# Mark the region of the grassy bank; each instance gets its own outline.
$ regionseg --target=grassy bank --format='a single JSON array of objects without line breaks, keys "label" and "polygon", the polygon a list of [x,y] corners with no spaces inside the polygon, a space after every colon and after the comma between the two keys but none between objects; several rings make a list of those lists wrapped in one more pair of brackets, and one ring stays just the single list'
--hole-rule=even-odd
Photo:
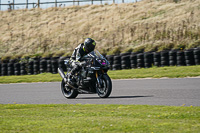
[{"label": "grassy bank", "polygon": [[180,132],[182,133],[187,132],[191,132],[195,133],[199,132],[200,128],[200,107],[187,107],[159,106],[137,105],[35,105],[9,104],[7,105],[0,105],[0,131],[3,132],[150,132],[148,133],[157,132],[161,133],[172,132]]},{"label": "grassy bank", "polygon": [[166,49],[180,49],[178,48],[186,49],[200,46],[200,28],[199,24],[200,18],[200,0],[195,0],[191,1],[187,0],[142,0],[142,1],[134,3],[96,5],[74,6],[43,9],[39,9],[4,11],[0,11],[0,57],[6,58],[7,57],[16,58],[16,56],[33,55],[49,56],[51,54],[55,56],[66,54],[70,55],[73,50],[79,43],[83,42],[85,38],[90,37],[94,38],[97,42],[97,48],[102,53],[114,54],[114,52],[121,52],[134,50],[137,51],[160,51]]},{"label": "grassy bank", "polygon": [[[199,66],[194,66],[170,67],[155,67],[151,68],[135,69],[119,70],[113,71],[109,71],[108,74],[111,78],[112,79],[123,79],[142,78],[158,78],[167,77],[172,78],[189,77],[193,77],[200,76],[200,66],[198,65]],[[0,83],[12,83],[31,82],[48,82],[61,81],[61,77],[57,74],[43,73],[44,74],[33,75],[15,76],[0,76]]]}]

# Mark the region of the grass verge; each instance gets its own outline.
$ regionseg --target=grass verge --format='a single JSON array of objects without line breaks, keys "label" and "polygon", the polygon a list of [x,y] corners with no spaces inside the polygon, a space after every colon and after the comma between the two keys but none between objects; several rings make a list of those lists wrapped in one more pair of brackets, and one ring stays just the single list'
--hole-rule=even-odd
[{"label": "grass verge", "polygon": [[55,105],[32,105],[14,104],[10,104],[4,105],[0,104],[0,131],[5,132],[150,132],[148,133],[156,132],[163,133],[170,132],[191,132],[195,133],[200,131],[200,107],[192,107],[194,106],[186,107],[182,106],[178,107],[170,106],[160,106],[138,105],[84,105],[61,105],[63,104]]},{"label": "grass verge", "polygon": [[[111,78],[112,79],[123,79],[142,78],[160,78],[165,77],[174,78],[187,77],[191,77],[200,76],[200,65],[196,65],[198,66],[187,66],[175,67],[177,66],[169,67],[155,67],[149,68],[135,69],[119,70],[113,71],[109,71],[108,74]],[[33,75],[15,76],[0,76],[0,83],[12,83],[31,82],[48,82],[61,81],[61,77],[57,74],[43,73],[44,74]]]}]

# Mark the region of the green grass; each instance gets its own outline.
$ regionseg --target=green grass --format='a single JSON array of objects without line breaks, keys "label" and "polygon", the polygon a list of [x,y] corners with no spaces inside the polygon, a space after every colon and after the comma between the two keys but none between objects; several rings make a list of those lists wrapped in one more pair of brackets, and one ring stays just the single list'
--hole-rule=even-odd
[{"label": "green grass", "polygon": [[[189,133],[187,132],[198,133],[200,130],[200,107],[192,107],[194,106],[187,107],[181,106],[177,107],[173,106],[161,106],[139,105],[88,105],[90,104],[83,105],[79,104],[73,105],[66,105],[60,104],[56,105],[52,104],[48,105],[31,105],[17,104],[0,104],[0,133],[3,132],[139,132],[152,133],[156,132],[163,133],[169,132],[180,133]],[[112,79],[144,78],[151,77],[155,78],[168,77],[172,78],[179,77],[192,77],[200,75],[200,66],[188,66],[186,67],[162,67],[158,68],[156,67],[145,69],[137,69],[114,71],[109,71],[109,74]],[[43,73],[45,74],[18,76],[0,76],[0,83],[8,83],[31,82],[45,82],[60,81],[61,79],[58,74]]]},{"label": "green grass", "polygon": [[[112,79],[123,79],[142,78],[158,78],[167,77],[172,78],[189,77],[193,77],[200,76],[200,65],[196,66],[188,66],[174,67],[176,66],[170,67],[155,67],[149,68],[135,69],[119,70],[113,71],[109,71],[108,74],[111,78]],[[15,76],[0,76],[0,83],[12,83],[31,82],[50,82],[61,81],[61,76],[60,78],[59,74],[43,73],[44,74],[33,75]]]},{"label": "green grass", "polygon": [[12,104],[4,105],[0,104],[0,132],[141,132],[150,133],[157,132],[161,133],[172,132],[176,133],[181,132],[189,132],[196,133],[200,131],[200,107],[192,107],[194,106],[186,107],[182,106],[178,107],[170,106],[160,106],[138,105],[84,105],[61,105],[63,104],[55,105],[34,105]]},{"label": "green grass", "polygon": [[173,78],[192,77],[200,76],[200,65],[196,66],[187,66],[175,67],[177,66],[169,67],[156,67],[150,68],[134,69],[130,70],[114,71],[109,71],[108,73],[112,79],[124,79],[141,78],[160,78],[164,77]]},{"label": "green grass", "polygon": [[25,82],[29,83],[34,82],[48,82],[61,81],[61,76],[60,78],[59,74],[44,73],[42,74],[35,75],[31,75],[15,76],[0,76],[0,83],[20,83]]}]

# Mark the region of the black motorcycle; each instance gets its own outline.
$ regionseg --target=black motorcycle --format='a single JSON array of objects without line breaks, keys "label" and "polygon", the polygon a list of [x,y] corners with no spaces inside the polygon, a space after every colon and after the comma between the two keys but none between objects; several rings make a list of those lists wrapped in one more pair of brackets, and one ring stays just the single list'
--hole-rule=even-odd
[{"label": "black motorcycle", "polygon": [[109,68],[109,63],[104,56],[103,56],[96,50],[91,52],[82,58],[82,62],[86,62],[83,64],[85,64],[80,71],[76,73],[73,77],[75,80],[75,81],[72,86],[72,84],[68,83],[69,82],[63,79],[67,79],[68,75],[71,70],[70,60],[65,60],[65,64],[67,65],[67,74],[64,73],[62,69],[63,68],[58,68],[58,71],[63,80],[62,79],[61,85],[61,89],[64,96],[64,97],[69,98],[76,98],[78,94],[92,94],[96,93],[102,98],[106,98],[111,94],[112,88],[112,83],[110,78],[107,74],[107,72]]}]

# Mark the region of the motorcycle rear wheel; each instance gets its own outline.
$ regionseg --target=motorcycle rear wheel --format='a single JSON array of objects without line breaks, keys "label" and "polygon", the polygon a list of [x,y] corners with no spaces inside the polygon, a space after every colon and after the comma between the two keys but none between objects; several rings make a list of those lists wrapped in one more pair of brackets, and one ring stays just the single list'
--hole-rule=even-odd
[{"label": "motorcycle rear wheel", "polygon": [[78,92],[77,91],[73,89],[68,86],[64,86],[67,84],[63,81],[65,80],[62,80],[61,85],[61,90],[65,98],[72,99],[72,98],[76,98],[78,96]]},{"label": "motorcycle rear wheel", "polygon": [[111,95],[112,87],[112,83],[110,77],[107,75],[103,75],[101,79],[102,80],[102,84],[103,84],[101,88],[97,86],[99,85],[96,84],[96,89],[98,96],[102,98],[106,98],[109,97],[110,93]]}]

